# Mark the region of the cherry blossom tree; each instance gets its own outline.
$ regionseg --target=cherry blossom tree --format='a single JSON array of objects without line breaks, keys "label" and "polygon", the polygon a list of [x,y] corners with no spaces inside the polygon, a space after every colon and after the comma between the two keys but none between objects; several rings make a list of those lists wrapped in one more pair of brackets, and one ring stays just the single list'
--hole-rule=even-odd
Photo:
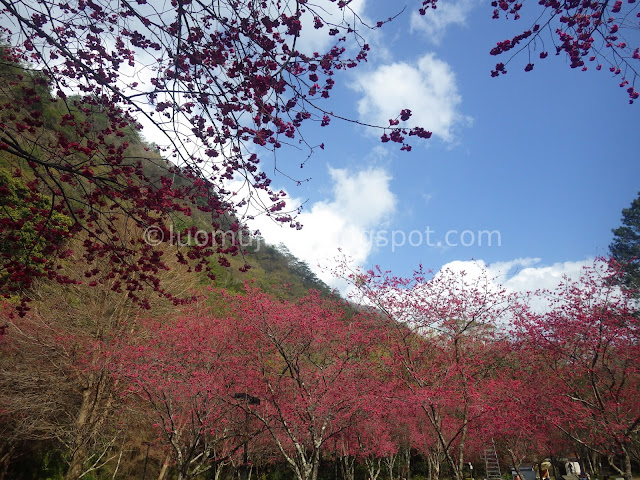
[{"label": "cherry blossom tree", "polygon": [[503,346],[501,353],[503,360],[501,367],[492,377],[485,390],[483,402],[486,415],[473,427],[472,437],[476,439],[478,457],[482,457],[488,441],[492,441],[499,456],[508,460],[518,475],[523,478],[520,468],[525,461],[535,462],[559,452],[573,451],[570,444],[547,422],[551,414],[549,404],[554,401],[553,379],[546,368],[540,368],[538,357],[541,351],[531,347],[521,348],[517,341]]},{"label": "cherry blossom tree", "polygon": [[419,268],[411,278],[395,277],[378,269],[366,272],[350,271],[343,265],[340,274],[354,286],[356,297],[371,304],[393,321],[394,333],[389,342],[395,364],[397,378],[402,381],[408,393],[407,400],[418,405],[436,441],[432,446],[432,459],[435,470],[437,458],[442,455],[457,480],[462,479],[466,445],[470,427],[484,415],[482,395],[494,372],[500,368],[502,359],[501,350],[503,326],[514,314],[517,305],[513,299],[491,281],[485,273],[474,278],[464,272],[444,270],[433,276]]},{"label": "cherry blossom tree", "polygon": [[400,445],[398,438],[398,430],[410,428],[408,423],[406,414],[410,413],[402,403],[390,396],[384,400],[379,409],[374,414],[370,414],[356,425],[358,444],[358,456],[364,463],[370,480],[377,480],[385,466],[385,462],[397,455]]},{"label": "cherry blossom tree", "polygon": [[[3,218],[4,228],[17,231],[26,223],[35,231],[35,243],[50,256],[67,254],[55,241],[83,230],[89,235],[84,248],[89,265],[98,255],[111,260],[110,274],[120,278],[129,295],[135,297],[142,286],[148,285],[164,294],[157,281],[157,271],[166,268],[154,246],[173,237],[168,221],[200,211],[207,216],[211,231],[186,253],[179,251],[177,257],[209,272],[208,258],[216,255],[225,266],[227,256],[241,253],[239,238],[226,239],[216,231],[232,231],[241,236],[244,220],[255,211],[300,229],[294,213],[287,210],[283,192],[271,189],[267,169],[280,170],[276,153],[289,144],[307,156],[325,145],[312,145],[305,140],[303,125],[318,124],[323,127],[339,116],[323,106],[342,73],[366,61],[369,48],[361,32],[381,25],[368,26],[346,1],[332,0],[325,5],[337,13],[329,16],[326,8],[301,0],[246,2],[227,0],[213,4],[197,0],[175,0],[162,8],[144,0],[122,2],[37,0],[1,2],[2,65],[0,152],[11,176],[20,178],[29,193],[23,218]],[[1,277],[10,293],[29,287],[33,276],[43,276],[63,282],[75,280],[57,276],[55,263],[31,255],[9,258],[2,266],[9,275]],[[407,137],[429,138],[431,134],[422,128],[402,128],[412,113],[407,108],[381,127],[383,139],[410,151]],[[131,146],[142,126],[167,160]],[[308,52],[301,47],[304,35],[322,35],[328,42],[327,48]],[[246,193],[237,195],[226,186],[230,180],[244,181]],[[147,230],[147,236],[114,225],[119,220]],[[186,235],[192,226],[189,221],[179,232]],[[4,188],[0,192],[6,198],[12,193]]]},{"label": "cherry blossom tree", "polygon": [[[492,0],[493,18],[525,22],[527,26],[523,31],[506,40],[498,41],[490,51],[493,56],[508,56],[507,60],[496,64],[490,75],[497,77],[507,73],[507,66],[516,56],[526,56],[525,72],[532,71],[537,60],[547,59],[550,52],[556,55],[563,55],[568,58],[570,68],[587,71],[591,64],[595,70],[606,70],[620,79],[619,86],[626,89],[631,104],[640,96],[635,84],[640,68],[640,38],[638,34],[640,14],[636,0],[594,1],[577,1],[561,2],[557,0],[541,0],[535,3],[515,0]],[[437,8],[438,0],[423,0],[418,12],[422,15],[429,15],[430,11]]]},{"label": "cherry blossom tree", "polygon": [[[238,458],[240,450],[261,431],[300,480],[316,480],[322,451],[326,443],[362,420],[384,390],[371,357],[384,323],[370,315],[350,312],[345,304],[313,294],[294,302],[279,300],[248,286],[246,292],[234,295],[224,291],[212,291],[208,300],[209,308],[199,303],[173,320],[151,320],[138,325],[138,331],[130,338],[123,337],[109,348],[115,377],[128,398],[145,406],[156,425],[159,437],[172,451],[179,478],[193,478],[226,458]],[[243,465],[251,459],[244,453]]]},{"label": "cherry blossom tree", "polygon": [[216,334],[221,335],[225,332],[224,326],[204,308],[197,305],[173,319],[152,319],[140,322],[133,336],[120,338],[109,346],[112,374],[121,384],[121,390],[132,406],[141,404],[156,428],[159,443],[170,450],[177,472],[177,479],[193,478],[220,464],[238,450],[245,440],[247,428],[244,417],[234,404],[232,386],[225,382],[224,372],[230,366],[229,354]]},{"label": "cherry blossom tree", "polygon": [[236,324],[237,336],[235,340],[243,368],[237,370],[239,381],[246,381],[246,392],[260,400],[259,407],[250,409],[250,414],[260,420],[299,480],[316,480],[322,451],[327,441],[364,419],[367,402],[373,403],[381,394],[381,387],[376,381],[375,366],[370,356],[384,324],[367,314],[345,313],[346,305],[313,294],[296,302],[289,303],[278,301],[252,289],[247,295],[236,299],[231,316]]},{"label": "cherry blossom tree", "polygon": [[[637,440],[640,418],[637,392],[640,387],[640,343],[636,301],[631,292],[617,288],[615,280],[616,270],[610,270],[602,260],[585,269],[578,281],[567,281],[548,295],[550,307],[547,312],[527,315],[520,324],[522,341],[531,348],[537,348],[535,365],[546,374],[547,381],[544,402],[547,413],[547,423],[560,431],[575,444],[608,458],[611,467],[626,479],[632,478],[631,459],[633,445]],[[621,465],[615,462],[616,457],[623,459]]]},{"label": "cherry blossom tree", "polygon": [[497,42],[490,52],[493,56],[506,56],[507,60],[497,63],[491,75],[496,77],[507,73],[507,66],[517,55],[526,57],[525,71],[531,71],[537,61],[547,58],[549,54],[562,55],[568,59],[570,68],[586,71],[591,67],[596,70],[606,70],[619,80],[619,86],[627,91],[630,104],[640,96],[636,83],[640,69],[640,38],[638,34],[640,14],[635,0],[561,2],[556,0],[544,0],[531,4],[516,0],[492,0],[493,19],[502,18],[516,20],[522,19],[528,24],[525,29],[511,38]]}]

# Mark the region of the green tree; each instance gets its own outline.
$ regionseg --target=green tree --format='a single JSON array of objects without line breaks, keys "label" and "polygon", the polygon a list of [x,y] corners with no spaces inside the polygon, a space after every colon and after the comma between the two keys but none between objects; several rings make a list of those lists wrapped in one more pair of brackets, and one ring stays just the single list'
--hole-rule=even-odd
[{"label": "green tree", "polygon": [[612,258],[621,264],[624,272],[622,279],[622,283],[629,288],[640,289],[640,192],[638,196],[632,203],[630,207],[622,210],[622,226],[612,230],[614,238],[609,248]]}]

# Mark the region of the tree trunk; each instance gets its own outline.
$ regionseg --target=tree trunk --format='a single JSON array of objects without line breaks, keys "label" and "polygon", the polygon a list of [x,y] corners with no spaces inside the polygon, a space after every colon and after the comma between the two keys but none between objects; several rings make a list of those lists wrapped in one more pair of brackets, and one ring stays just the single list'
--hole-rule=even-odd
[{"label": "tree trunk", "polygon": [[90,385],[83,391],[81,404],[76,415],[74,438],[73,437],[71,455],[68,469],[65,478],[68,480],[77,480],[83,472],[83,466],[87,458],[88,452],[86,446],[88,440],[86,431],[87,424],[90,417],[92,409],[95,408],[95,401],[94,388]]},{"label": "tree trunk", "polygon": [[379,475],[381,471],[381,459],[379,458],[368,457],[364,459],[369,476],[369,480],[377,480]]},{"label": "tree trunk", "polygon": [[[171,454],[167,454],[164,461],[157,480],[163,480],[167,471],[171,458]],[[218,475],[218,473],[216,470],[216,475]],[[216,479],[217,480],[217,476]]]},{"label": "tree trunk", "polygon": [[71,458],[70,462],[69,467],[65,476],[66,480],[78,480],[83,472],[83,466],[85,461],[87,457],[87,451],[83,445],[79,445],[71,454]]},{"label": "tree trunk", "polygon": [[517,476],[517,478],[521,480],[525,480],[523,475],[521,474],[520,469],[521,464],[520,460],[516,458],[515,453],[512,448],[507,448],[507,450],[510,456],[512,464],[516,472]]},{"label": "tree trunk", "polygon": [[98,374],[89,376],[86,386],[83,391],[81,404],[76,415],[75,430],[72,442],[71,457],[65,480],[78,480],[83,472],[83,466],[87,459],[89,452],[88,446],[92,438],[98,437],[100,429],[104,424],[108,412],[113,400],[107,378],[104,372],[99,372]]},{"label": "tree trunk", "polygon": [[428,480],[439,480],[441,464],[438,454],[429,453],[427,457],[429,473]]},{"label": "tree trunk", "polygon": [[386,457],[385,456],[384,462],[387,468],[388,478],[388,480],[395,480],[394,475],[394,466],[396,462],[397,454],[392,454]]},{"label": "tree trunk", "polygon": [[588,464],[588,468],[591,475],[593,475],[595,474],[594,465],[592,461],[591,454],[587,450],[586,457]]},{"label": "tree trunk", "polygon": [[551,453],[549,457],[550,458],[551,464],[551,469],[550,474],[553,478],[555,480],[560,480],[559,477],[556,466],[556,462],[555,458]]},{"label": "tree trunk", "polygon": [[349,455],[345,455],[341,457],[341,468],[342,476],[343,480],[354,480],[355,474],[355,457]]},{"label": "tree trunk", "polygon": [[468,427],[467,428],[468,415],[466,406],[465,405],[464,413],[463,424],[460,442],[458,448],[458,459],[455,471],[454,473],[457,480],[464,480],[464,462],[465,446],[466,438]]},{"label": "tree trunk", "polygon": [[319,455],[319,451],[316,451],[313,457],[312,464],[312,468],[311,479],[309,480],[317,480],[319,468],[319,459],[320,461]]},{"label": "tree trunk", "polygon": [[623,476],[624,480],[633,480],[631,468],[631,459],[626,448],[623,447],[623,464],[622,468],[621,468],[615,464],[613,456],[608,456],[608,461],[611,467],[618,473]]},{"label": "tree trunk", "polygon": [[4,480],[8,471],[12,455],[15,448],[15,443],[10,443],[7,448],[5,452],[0,459],[0,480]]},{"label": "tree trunk", "polygon": [[411,452],[409,446],[404,446],[402,449],[402,459],[403,461],[401,469],[402,472],[401,475],[405,480],[410,480],[411,473],[410,469],[411,465],[410,460],[411,462]]},{"label": "tree trunk", "polygon": [[626,480],[633,480],[632,472],[631,467],[631,459],[626,449],[624,451],[624,471],[623,475],[625,479]]}]

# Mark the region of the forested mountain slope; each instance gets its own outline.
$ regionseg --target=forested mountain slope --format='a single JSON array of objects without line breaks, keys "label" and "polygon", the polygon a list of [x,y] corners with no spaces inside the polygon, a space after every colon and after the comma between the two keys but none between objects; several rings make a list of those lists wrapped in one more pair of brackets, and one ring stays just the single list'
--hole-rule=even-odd
[{"label": "forested mountain slope", "polygon": [[[82,282],[98,286],[111,279],[134,300],[147,304],[150,290],[160,295],[173,296],[159,281],[159,272],[167,269],[173,255],[179,263],[189,264],[199,283],[236,289],[252,279],[263,289],[272,290],[274,286],[288,285],[291,296],[302,296],[310,287],[330,294],[329,288],[317,279],[307,266],[284,249],[269,245],[267,240],[252,235],[225,209],[217,211],[210,209],[212,193],[187,170],[178,168],[162,157],[162,152],[143,141],[132,120],[124,116],[115,120],[78,97],[52,94],[52,86],[40,73],[12,60],[4,49],[0,69],[0,232],[0,287],[5,297],[29,299],[34,279],[65,283]],[[85,271],[65,272],[68,263],[85,265]],[[140,233],[151,245],[138,246]],[[114,121],[120,122],[118,132],[112,129]],[[98,268],[96,261],[99,257],[103,260]]]}]

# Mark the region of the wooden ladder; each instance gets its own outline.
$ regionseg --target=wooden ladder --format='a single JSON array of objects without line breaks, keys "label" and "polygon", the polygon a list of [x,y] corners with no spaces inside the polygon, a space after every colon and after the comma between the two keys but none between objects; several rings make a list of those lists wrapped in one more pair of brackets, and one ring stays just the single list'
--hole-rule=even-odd
[{"label": "wooden ladder", "polygon": [[500,467],[496,450],[495,445],[492,439],[491,445],[485,446],[484,452],[485,468],[487,480],[496,480],[501,478],[501,474]]}]

